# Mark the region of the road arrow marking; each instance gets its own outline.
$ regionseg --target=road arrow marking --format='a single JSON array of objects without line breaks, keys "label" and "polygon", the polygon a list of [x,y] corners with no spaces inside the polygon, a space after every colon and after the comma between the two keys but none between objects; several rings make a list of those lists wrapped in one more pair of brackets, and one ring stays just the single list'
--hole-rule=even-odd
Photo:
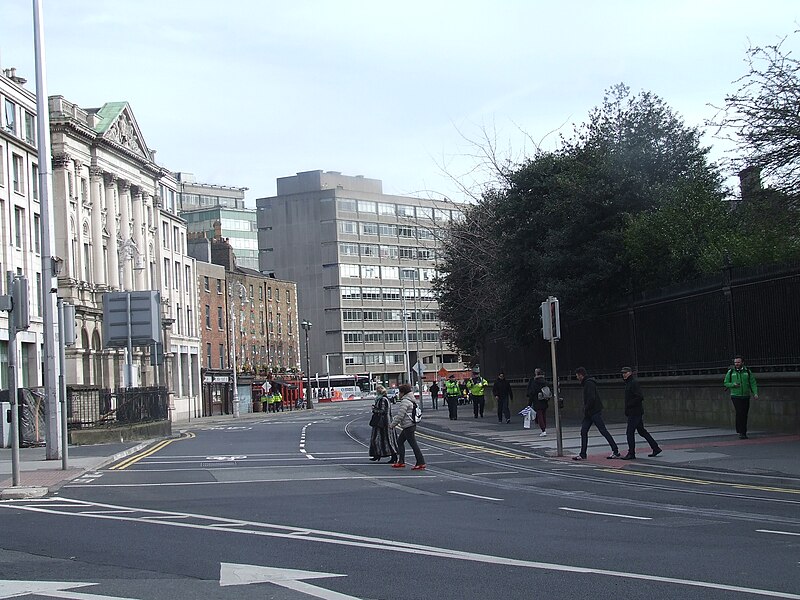
[{"label": "road arrow marking", "polygon": [[343,594],[306,583],[302,580],[337,577],[345,577],[346,575],[318,572],[231,563],[220,563],[220,586],[245,585],[255,583],[270,583],[325,600],[361,600],[355,597]]},{"label": "road arrow marking", "polygon": [[135,600],[133,599],[65,591],[75,588],[97,585],[96,583],[84,582],[32,581],[0,580],[0,599],[4,599],[28,595],[34,595],[55,598],[59,598],[75,600]]}]

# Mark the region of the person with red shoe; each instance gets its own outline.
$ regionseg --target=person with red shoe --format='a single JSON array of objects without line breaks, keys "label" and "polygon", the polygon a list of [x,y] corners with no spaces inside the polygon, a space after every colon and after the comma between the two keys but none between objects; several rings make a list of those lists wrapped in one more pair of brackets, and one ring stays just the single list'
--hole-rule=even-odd
[{"label": "person with red shoe", "polygon": [[401,432],[397,439],[397,447],[399,455],[398,462],[392,465],[393,468],[405,468],[405,442],[408,442],[414,454],[416,463],[412,470],[424,470],[427,465],[415,437],[416,425],[416,400],[410,384],[404,383],[398,387],[401,397],[394,411],[394,415],[390,424],[390,429],[400,426]]}]

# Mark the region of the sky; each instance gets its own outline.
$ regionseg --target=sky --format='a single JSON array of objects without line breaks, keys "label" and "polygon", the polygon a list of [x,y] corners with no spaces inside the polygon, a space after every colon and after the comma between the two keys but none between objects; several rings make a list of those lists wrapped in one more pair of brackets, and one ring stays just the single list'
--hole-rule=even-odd
[{"label": "sky", "polygon": [[[248,188],[247,204],[254,207],[256,198],[275,195],[277,178],[317,169],[383,180],[383,193],[463,200],[463,189],[475,190],[492,180],[480,156],[489,139],[503,160],[520,161],[536,147],[555,148],[558,132],[568,133],[602,102],[604,91],[618,83],[657,94],[691,126],[702,126],[746,72],[747,47],[773,44],[800,27],[800,3],[795,0],[646,0],[491,0],[408,0],[401,2],[360,0],[43,0],[47,90],[87,109],[109,102],[128,101],[148,147],[157,151],[156,162],[170,170],[193,173],[199,182]],[[27,88],[35,90],[32,0],[0,0],[0,65],[28,79]],[[723,155],[724,144],[705,136],[715,159]]]}]

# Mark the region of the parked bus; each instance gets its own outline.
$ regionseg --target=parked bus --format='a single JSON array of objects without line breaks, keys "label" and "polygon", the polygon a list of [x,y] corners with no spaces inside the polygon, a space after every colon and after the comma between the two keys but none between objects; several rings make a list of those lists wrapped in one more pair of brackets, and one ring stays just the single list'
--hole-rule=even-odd
[{"label": "parked bus", "polygon": [[[342,375],[326,374],[320,374],[310,378],[312,400],[319,401],[335,401],[359,399],[371,391],[370,384],[370,376],[367,372],[363,374],[346,374]],[[304,389],[308,389],[308,378],[303,378]]]}]

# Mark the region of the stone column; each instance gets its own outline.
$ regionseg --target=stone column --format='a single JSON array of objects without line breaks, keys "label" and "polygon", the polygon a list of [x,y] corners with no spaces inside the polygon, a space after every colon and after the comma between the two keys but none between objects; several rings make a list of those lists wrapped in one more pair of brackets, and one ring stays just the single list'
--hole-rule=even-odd
[{"label": "stone column", "polygon": [[108,275],[105,271],[106,265],[105,266],[103,243],[103,217],[102,194],[103,174],[102,170],[96,167],[89,167],[90,181],[90,190],[89,188],[91,211],[91,240],[92,254],[94,258],[94,266],[93,271],[95,285],[105,285],[110,281]]},{"label": "stone column", "polygon": [[110,287],[120,289],[121,285],[119,277],[119,265],[118,240],[120,235],[117,222],[118,208],[117,209],[116,187],[117,179],[115,175],[106,173],[104,179],[106,190],[106,225],[109,235],[108,258],[108,280]]},{"label": "stone column", "polygon": [[[131,202],[130,181],[120,180],[118,187],[119,191],[120,236],[120,241],[124,243],[131,239]],[[128,260],[126,251],[118,258],[121,262],[123,277],[123,281],[120,282],[123,290],[132,290],[133,280],[132,274],[133,260]]]},{"label": "stone column", "polygon": [[143,193],[140,187],[136,187],[132,194],[132,219],[133,223],[132,234],[133,239],[139,252],[139,256],[132,257],[131,262],[134,267],[143,267],[133,271],[135,282],[135,290],[141,290],[146,289],[145,277],[146,269],[146,255],[145,238],[143,232],[144,223],[143,212]]},{"label": "stone column", "polygon": [[78,274],[74,272],[73,262],[70,257],[69,224],[70,204],[68,178],[68,168],[71,162],[70,156],[64,152],[52,155],[53,214],[54,218],[53,223],[55,231],[55,246],[52,250],[53,255],[61,257],[64,262],[61,276],[66,278],[77,277]]},{"label": "stone column", "polygon": [[84,199],[81,195],[81,177],[83,166],[81,161],[74,159],[73,164],[74,201],[76,208],[75,212],[76,226],[76,238],[75,261],[78,280],[88,283],[92,283],[93,275],[90,269],[90,265],[86,265],[85,262],[92,259],[84,254],[84,244],[89,242],[90,232],[85,232],[83,227],[84,221]]}]

